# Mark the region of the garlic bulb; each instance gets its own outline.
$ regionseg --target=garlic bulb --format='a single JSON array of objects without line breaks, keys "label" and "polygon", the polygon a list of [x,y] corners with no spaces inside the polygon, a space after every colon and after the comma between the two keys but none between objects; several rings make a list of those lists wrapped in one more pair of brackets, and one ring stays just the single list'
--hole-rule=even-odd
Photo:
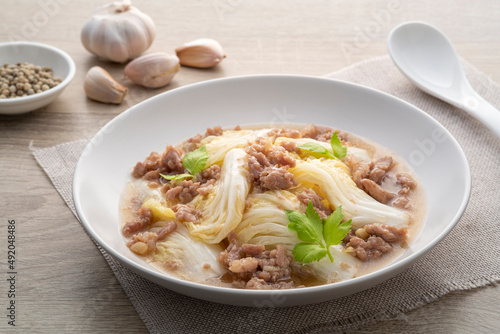
[{"label": "garlic bulb", "polygon": [[81,40],[85,48],[89,51],[105,60],[109,60],[120,63],[123,63],[138,56],[152,44],[155,36],[155,27],[151,18],[131,5],[130,0],[124,0],[111,3],[98,8],[90,19],[85,24],[81,32]]},{"label": "garlic bulb", "polygon": [[84,79],[84,89],[86,94],[90,99],[101,102],[108,103],[120,104],[123,100],[127,93],[127,88],[116,82],[106,70],[98,66],[93,66],[87,73]]},{"label": "garlic bulb", "polygon": [[212,39],[198,39],[185,44],[175,49],[177,55],[179,58],[181,65],[200,68],[209,68],[214,66],[221,62],[226,56],[220,44],[216,41]]},{"label": "garlic bulb", "polygon": [[154,53],[152,54],[144,55],[133,60],[124,68],[125,75],[133,82],[139,85],[151,88],[158,88],[168,84],[179,70],[180,66],[178,57],[174,55],[170,55],[166,53]]}]

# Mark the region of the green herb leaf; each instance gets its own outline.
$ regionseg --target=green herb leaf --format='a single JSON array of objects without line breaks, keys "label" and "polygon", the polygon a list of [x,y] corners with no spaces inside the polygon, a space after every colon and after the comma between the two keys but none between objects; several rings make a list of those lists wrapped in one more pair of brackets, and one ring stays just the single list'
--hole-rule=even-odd
[{"label": "green herb leaf", "polygon": [[185,155],[183,159],[183,164],[184,168],[188,170],[193,176],[195,175],[204,169],[207,161],[209,157],[207,151],[206,147],[204,144],[202,147]]},{"label": "green herb leaf", "polygon": [[191,178],[194,176],[190,174],[186,174],[168,175],[164,175],[160,173],[161,174],[159,175],[168,180],[183,180],[187,178]]},{"label": "green herb leaf", "polygon": [[346,156],[347,152],[347,147],[342,145],[342,143],[339,138],[337,132],[338,131],[335,131],[331,138],[331,141],[330,141],[333,152],[333,155],[338,158],[343,158]]},{"label": "green herb leaf", "polygon": [[324,258],[327,253],[327,249],[322,245],[307,243],[300,243],[295,245],[292,254],[295,260],[302,263],[306,264],[311,262],[318,261],[323,258]]},{"label": "green herb leaf", "polygon": [[331,159],[338,158],[344,158],[347,153],[347,147],[343,146],[338,136],[337,131],[335,131],[331,138],[330,142],[332,149],[333,154],[326,148],[320,144],[313,142],[308,142],[301,145],[297,148],[312,152],[314,154],[321,155]]},{"label": "green herb leaf", "polygon": [[318,261],[328,255],[332,263],[334,260],[329,250],[330,246],[340,244],[351,228],[351,220],[342,224],[343,215],[341,205],[326,219],[321,219],[310,201],[304,214],[298,211],[290,210],[285,210],[287,216],[289,221],[288,228],[296,232],[298,237],[302,242],[295,245],[292,253],[296,261],[306,264],[314,261]]},{"label": "green herb leaf", "polygon": [[334,157],[330,152],[330,151],[323,146],[319,144],[312,142],[307,142],[302,145],[298,146],[299,149],[303,149],[311,152],[314,153],[327,156],[329,158],[334,158]]},{"label": "green herb leaf", "polygon": [[315,241],[321,243],[322,239],[322,237],[323,223],[321,218],[314,208],[312,201],[310,201],[306,209],[306,216],[313,226],[314,230]]},{"label": "green herb leaf", "polygon": [[342,210],[342,206],[339,206],[330,216],[326,218],[324,223],[323,230],[323,237],[326,243],[327,247],[340,244],[351,228],[351,223],[352,219],[342,224],[343,215]]},{"label": "green herb leaf", "polygon": [[298,211],[289,210],[285,210],[285,211],[290,222],[288,226],[289,229],[296,232],[300,240],[305,242],[314,243],[321,243],[322,239],[322,231],[323,227],[321,219],[310,202],[308,206],[305,214],[301,213]]}]

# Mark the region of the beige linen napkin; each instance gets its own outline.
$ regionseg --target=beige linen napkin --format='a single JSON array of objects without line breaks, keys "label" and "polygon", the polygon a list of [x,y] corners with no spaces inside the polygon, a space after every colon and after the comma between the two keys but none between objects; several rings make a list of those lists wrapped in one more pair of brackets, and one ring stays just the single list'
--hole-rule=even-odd
[{"label": "beige linen napkin", "polygon": [[[384,91],[410,102],[434,117],[454,135],[464,150],[470,164],[472,175],[472,192],[468,207],[458,224],[442,242],[412,267],[395,277],[371,289],[336,300],[319,304],[298,307],[265,309],[229,306],[198,300],[175,293],[152,283],[133,273],[100,249],[147,327],[151,333],[320,333],[352,330],[414,309],[430,302],[451,291],[470,289],[500,281],[500,245],[498,241],[500,234],[500,193],[497,188],[497,183],[500,179],[500,140],[477,121],[464,112],[421,92],[400,74],[387,56],[365,61],[328,75],[328,77],[357,83]],[[75,212],[71,194],[71,184],[74,167],[87,141],[83,140],[34,151],[34,155],[72,211]],[[500,87],[465,61],[465,71],[473,86],[486,99],[498,108],[500,104]]]}]

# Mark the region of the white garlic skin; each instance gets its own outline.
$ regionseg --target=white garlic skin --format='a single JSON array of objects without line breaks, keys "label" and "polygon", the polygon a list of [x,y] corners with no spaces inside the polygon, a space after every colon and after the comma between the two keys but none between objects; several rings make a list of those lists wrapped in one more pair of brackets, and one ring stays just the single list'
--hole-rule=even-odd
[{"label": "white garlic skin", "polygon": [[96,101],[106,103],[120,104],[126,96],[128,89],[115,81],[107,71],[98,66],[93,66],[87,73],[84,79],[84,89],[87,96],[89,98]]},{"label": "white garlic skin", "polygon": [[179,59],[177,56],[164,53],[153,53],[138,57],[129,63],[124,70],[126,76],[134,83],[149,88],[157,88],[162,87],[170,83],[173,78],[180,68]]},{"label": "white garlic skin", "polygon": [[135,58],[150,47],[155,37],[155,26],[151,18],[137,9],[128,0],[124,0],[111,3],[98,8],[85,24],[81,32],[81,39],[82,43],[87,50],[105,60],[109,60],[114,62],[123,63],[130,59]]},{"label": "white garlic skin", "polygon": [[199,68],[210,68],[220,63],[226,56],[222,47],[218,42],[212,39],[205,38],[203,39],[198,39],[187,43],[175,49],[175,51],[180,60],[180,65]]}]

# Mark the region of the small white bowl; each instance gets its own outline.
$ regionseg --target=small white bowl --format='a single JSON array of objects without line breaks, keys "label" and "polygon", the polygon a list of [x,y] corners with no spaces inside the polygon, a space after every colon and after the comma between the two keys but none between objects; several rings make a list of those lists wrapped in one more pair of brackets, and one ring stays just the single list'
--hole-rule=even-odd
[{"label": "small white bowl", "polygon": [[33,42],[21,41],[23,42],[14,42],[0,43],[0,66],[7,62],[10,65],[20,62],[28,62],[38,66],[46,67],[47,66],[52,68],[54,76],[63,79],[61,83],[54,87],[44,92],[22,97],[0,99],[0,114],[4,114],[13,115],[26,113],[41,108],[55,100],[63,91],[73,78],[75,74],[75,64],[71,57],[63,51],[49,45]]}]

